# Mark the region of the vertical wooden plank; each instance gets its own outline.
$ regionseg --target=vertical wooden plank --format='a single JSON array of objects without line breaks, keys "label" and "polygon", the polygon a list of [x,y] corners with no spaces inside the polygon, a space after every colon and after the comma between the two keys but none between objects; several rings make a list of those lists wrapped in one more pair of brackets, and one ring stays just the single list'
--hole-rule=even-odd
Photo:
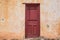
[{"label": "vertical wooden plank", "polygon": [[[26,7],[26,12],[25,17],[26,15],[25,24],[26,22],[25,27],[25,37],[28,38],[33,38],[41,36],[40,35],[40,5],[36,4],[27,4]],[[28,17],[28,15],[29,15],[29,16]]]}]

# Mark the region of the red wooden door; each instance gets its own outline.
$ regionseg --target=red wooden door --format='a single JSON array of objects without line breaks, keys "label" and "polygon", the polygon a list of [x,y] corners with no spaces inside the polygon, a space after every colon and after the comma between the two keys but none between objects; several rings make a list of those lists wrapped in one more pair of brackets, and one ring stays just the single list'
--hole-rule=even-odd
[{"label": "red wooden door", "polygon": [[26,4],[26,13],[25,17],[26,15],[25,20],[25,37],[28,38],[33,38],[41,36],[40,35],[40,5],[38,4]]}]

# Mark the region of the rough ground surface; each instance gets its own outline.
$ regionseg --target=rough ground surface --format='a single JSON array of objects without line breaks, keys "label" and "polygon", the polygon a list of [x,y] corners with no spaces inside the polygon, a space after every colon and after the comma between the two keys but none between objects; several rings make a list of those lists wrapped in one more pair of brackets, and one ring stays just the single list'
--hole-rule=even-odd
[{"label": "rough ground surface", "polygon": [[29,38],[25,39],[13,38],[8,39],[10,38],[4,38],[0,39],[1,40],[60,40],[58,37],[58,39],[54,39],[44,38]]}]

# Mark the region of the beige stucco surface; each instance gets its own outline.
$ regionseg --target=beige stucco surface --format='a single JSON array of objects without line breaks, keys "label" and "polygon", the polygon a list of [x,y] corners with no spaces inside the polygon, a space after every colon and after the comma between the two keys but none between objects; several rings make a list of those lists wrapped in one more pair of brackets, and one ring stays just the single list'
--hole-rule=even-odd
[{"label": "beige stucco surface", "polygon": [[[52,38],[58,38],[60,35],[60,20],[59,22],[60,18],[60,6],[59,8],[60,2],[59,4],[60,1],[58,0],[44,0],[44,2],[42,2],[40,9],[41,7],[41,35],[45,36],[43,37]],[[49,27],[48,28],[48,26],[49,26]]]},{"label": "beige stucco surface", "polygon": [[[56,38],[60,36],[60,5],[59,7],[60,3],[59,4],[60,1],[58,0],[0,0],[0,38],[14,38],[12,37],[22,39],[26,38],[25,37],[25,4],[22,3],[40,3],[40,32],[41,36],[43,36],[47,38]],[[49,25],[49,27],[46,26]]]}]

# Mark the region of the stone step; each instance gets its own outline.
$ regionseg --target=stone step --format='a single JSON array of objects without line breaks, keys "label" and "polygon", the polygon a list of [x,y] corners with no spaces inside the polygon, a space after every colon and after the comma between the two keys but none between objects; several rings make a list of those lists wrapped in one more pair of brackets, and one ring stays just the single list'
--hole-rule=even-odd
[{"label": "stone step", "polygon": [[52,38],[53,39],[42,37],[38,37],[36,38],[20,38],[22,39],[18,38],[0,38],[0,40],[60,40],[60,38],[54,38],[56,39]]},{"label": "stone step", "polygon": [[60,40],[60,38],[53,39],[45,38],[28,38],[23,40]]}]

